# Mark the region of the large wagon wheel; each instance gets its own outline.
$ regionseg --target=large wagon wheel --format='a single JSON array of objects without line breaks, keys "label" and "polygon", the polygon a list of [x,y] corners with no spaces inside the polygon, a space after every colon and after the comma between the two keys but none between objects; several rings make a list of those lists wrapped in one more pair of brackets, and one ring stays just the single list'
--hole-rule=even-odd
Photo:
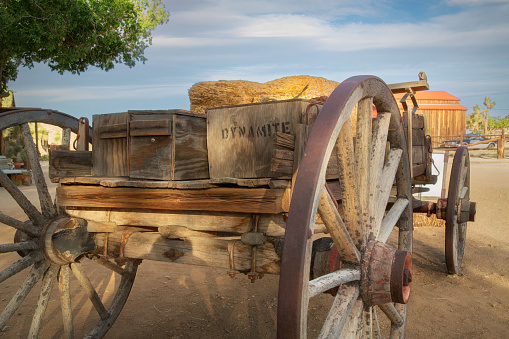
[{"label": "large wagon wheel", "polygon": [[[28,122],[41,122],[67,128],[77,133],[79,120],[71,116],[56,111],[32,109],[9,111],[0,115],[0,131],[19,124],[37,190],[39,201],[33,202],[0,170],[0,183],[24,211],[29,220],[22,221],[0,212],[0,222],[13,228],[12,233],[16,230],[12,243],[0,244],[0,269],[0,283],[7,284],[16,279],[12,278],[31,266],[29,271],[19,288],[10,300],[4,291],[2,295],[7,304],[0,309],[0,331],[6,327],[9,321],[30,293],[36,283],[41,280],[41,288],[38,300],[29,297],[34,303],[35,310],[29,331],[29,338],[36,338],[40,332],[53,287],[58,285],[65,338],[74,338],[73,312],[70,298],[78,293],[78,288],[74,288],[73,284],[81,286],[97,313],[90,328],[85,333],[87,338],[100,338],[107,332],[118,316],[127,299],[134,281],[138,265],[137,261],[128,262],[124,268],[94,254],[95,245],[82,220],[72,219],[60,212],[52,200],[29,128]],[[117,281],[115,293],[107,293],[92,285],[96,279],[96,272],[91,280],[85,270],[97,269],[90,265],[100,265],[109,282]],[[69,277],[71,270],[78,283]],[[35,206],[40,205],[40,210]]]},{"label": "large wagon wheel", "polygon": [[[286,228],[279,286],[278,317],[278,338],[305,338],[307,334],[309,305],[320,293],[336,288],[335,298],[317,337],[329,338],[381,335],[378,318],[383,322],[390,323],[390,337],[404,337],[407,307],[411,281],[412,217],[410,172],[405,138],[399,110],[390,90],[379,78],[368,76],[358,76],[346,80],[337,87],[324,105],[309,137],[296,179]],[[313,255],[313,232],[317,213],[321,217],[329,232],[341,260],[339,265],[332,260],[328,262],[329,274],[311,280],[310,276],[319,263]],[[327,165],[334,148],[337,152],[342,199],[338,211],[333,200],[325,188],[325,177]],[[397,249],[385,244],[395,226],[399,226]],[[353,136],[350,118],[352,110],[358,104],[355,141]],[[375,104],[378,114],[372,129],[372,104]],[[381,309],[388,317],[378,317],[377,309]],[[391,194],[394,182],[397,189]],[[387,141],[390,146],[386,155]]]},{"label": "large wagon wheel", "polygon": [[452,166],[447,200],[446,217],[445,250],[446,248],[446,266],[450,274],[457,274],[460,269],[464,252],[467,227],[467,221],[473,220],[475,213],[475,203],[469,201],[470,189],[470,165],[468,149],[462,145],[456,151]]}]

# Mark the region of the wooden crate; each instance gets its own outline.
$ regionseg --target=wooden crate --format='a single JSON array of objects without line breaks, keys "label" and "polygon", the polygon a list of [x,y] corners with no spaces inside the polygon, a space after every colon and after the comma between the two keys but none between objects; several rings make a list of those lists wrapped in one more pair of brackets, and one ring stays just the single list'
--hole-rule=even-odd
[{"label": "wooden crate", "polygon": [[240,178],[268,178],[281,177],[280,173],[273,171],[271,167],[277,136],[283,133],[290,136],[295,136],[299,124],[305,123],[306,117],[306,110],[309,105],[315,105],[314,101],[297,99],[293,100],[280,101],[213,108],[207,110],[207,137],[210,178],[223,178],[227,177]]},{"label": "wooden crate", "polygon": [[130,111],[123,113],[94,116],[94,139],[93,174],[99,176],[127,176],[134,179],[171,180],[188,180],[208,178],[208,168],[206,138],[206,120],[204,115],[181,110],[165,110],[147,111]]}]

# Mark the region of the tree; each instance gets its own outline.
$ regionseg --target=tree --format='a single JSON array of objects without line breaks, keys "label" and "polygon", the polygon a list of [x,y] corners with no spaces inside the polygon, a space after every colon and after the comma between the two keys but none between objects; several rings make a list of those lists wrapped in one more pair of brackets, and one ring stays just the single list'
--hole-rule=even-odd
[{"label": "tree", "polygon": [[489,130],[500,129],[504,129],[509,128],[509,116],[508,116],[504,118],[500,117],[490,117],[488,122],[488,126]]},{"label": "tree", "polygon": [[0,0],[0,97],[6,96],[7,83],[16,79],[20,65],[31,68],[37,62],[47,63],[50,68],[62,74],[67,71],[77,75],[83,72],[91,65],[107,71],[113,68],[115,64],[120,63],[132,67],[138,62],[145,62],[144,51],[151,43],[151,34],[157,25],[168,22],[169,16],[161,0]]},{"label": "tree", "polygon": [[474,112],[468,115],[466,120],[466,124],[467,128],[472,130],[473,134],[474,133],[478,135],[483,128],[484,124],[484,119],[478,107],[478,105],[474,105]]},{"label": "tree", "polygon": [[[483,134],[486,135],[488,134],[489,122],[489,111],[495,106],[496,102],[491,102],[490,98],[486,96],[484,102],[486,109],[481,110],[477,104],[473,107],[474,112],[470,114],[467,118],[467,127],[477,131],[479,133],[481,124],[483,128]],[[470,120],[470,126],[468,125]]]}]

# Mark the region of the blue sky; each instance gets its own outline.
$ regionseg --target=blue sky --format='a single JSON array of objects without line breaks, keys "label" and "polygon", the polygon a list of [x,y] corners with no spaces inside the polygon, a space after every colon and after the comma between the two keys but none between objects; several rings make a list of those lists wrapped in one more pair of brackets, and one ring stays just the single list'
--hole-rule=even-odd
[{"label": "blue sky", "polygon": [[22,69],[16,81],[9,84],[15,95],[17,106],[50,108],[79,117],[137,109],[189,109],[188,89],[196,82],[222,80],[244,80],[264,82],[285,76],[298,75],[320,76],[340,82],[353,75],[370,74],[378,76],[388,83],[415,81],[420,71],[425,71],[432,90],[444,90],[458,97],[470,113],[474,104],[479,104],[482,109],[485,95],[497,102],[490,115],[509,116],[509,0],[434,0],[422,1],[360,0],[275,0],[269,1],[215,0],[164,0],[171,15],[169,23],[156,29],[152,45],[144,52],[149,61],[131,68],[120,65],[108,72],[93,68],[79,76],[70,74],[61,75],[50,71],[46,65],[38,65],[32,69]]}]

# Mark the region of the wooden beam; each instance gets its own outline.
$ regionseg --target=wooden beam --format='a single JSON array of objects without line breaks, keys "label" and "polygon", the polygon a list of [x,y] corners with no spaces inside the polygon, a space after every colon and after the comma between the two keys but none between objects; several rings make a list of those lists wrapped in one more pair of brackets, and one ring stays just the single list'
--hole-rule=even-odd
[{"label": "wooden beam", "polygon": [[[251,246],[246,245],[239,240],[203,237],[192,237],[185,240],[170,240],[157,233],[134,233],[128,239],[123,252],[125,257],[132,258],[172,262],[193,265],[230,268],[230,264],[228,252],[228,245],[229,241],[235,241],[233,254],[234,258],[234,269],[238,271],[247,271],[251,269]],[[280,259],[271,243],[266,243],[257,247],[256,256],[256,271],[262,273],[279,274]],[[107,253],[114,257],[118,257],[123,232],[116,232],[108,234]],[[94,236],[98,249],[98,253],[104,253],[104,233],[99,233]]]},{"label": "wooden beam", "polygon": [[142,209],[188,211],[214,211],[269,214],[275,214],[286,212],[282,207],[288,205],[283,202],[285,189],[241,188],[216,188],[197,190],[157,189],[127,188],[121,187],[116,188],[75,186],[62,186],[57,189],[57,200],[59,206],[72,206],[102,208]]}]

